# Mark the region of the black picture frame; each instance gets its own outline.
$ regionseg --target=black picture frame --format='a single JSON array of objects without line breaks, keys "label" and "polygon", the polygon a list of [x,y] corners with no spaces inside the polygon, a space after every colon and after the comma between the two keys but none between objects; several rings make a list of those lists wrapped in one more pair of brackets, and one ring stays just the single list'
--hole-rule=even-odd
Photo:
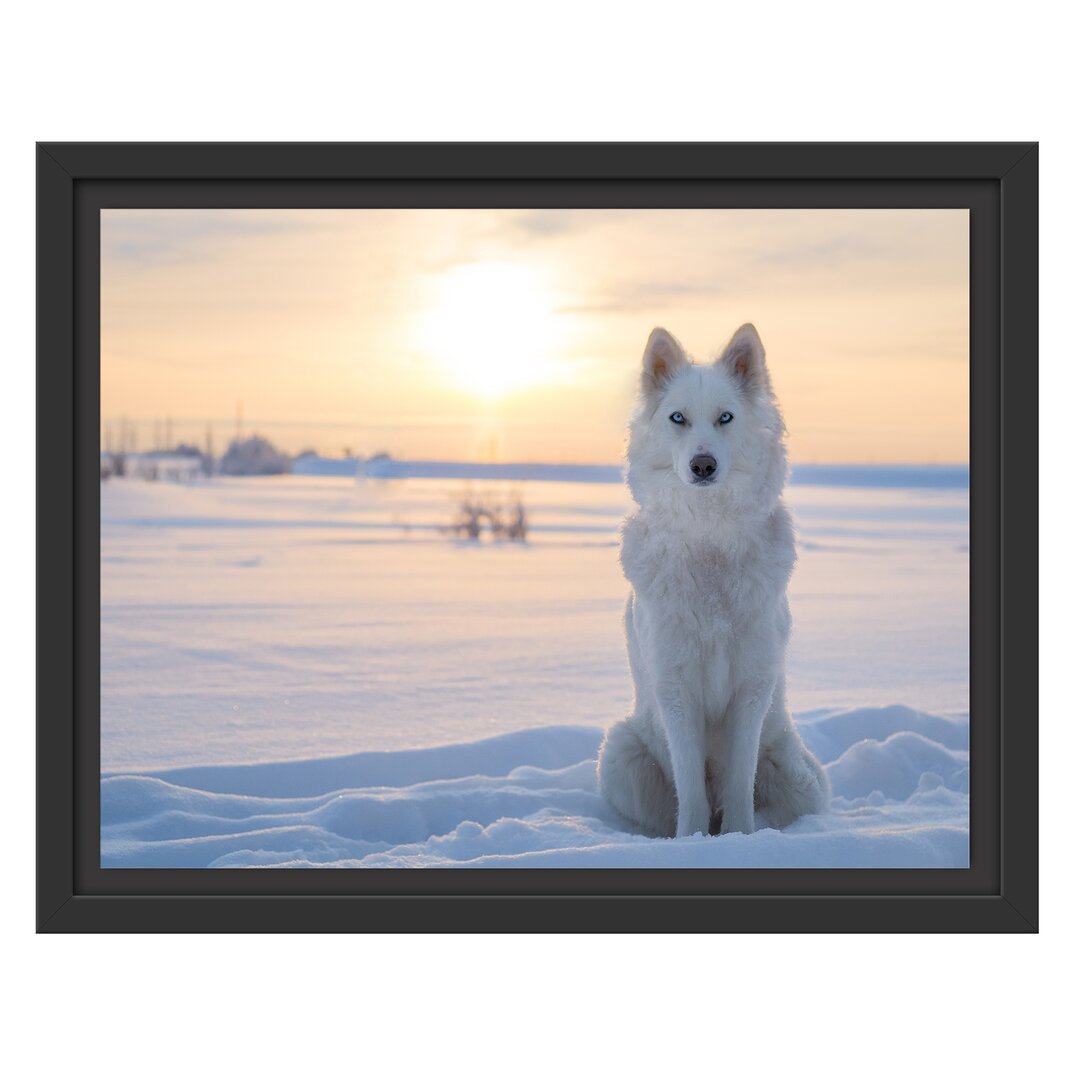
[{"label": "black picture frame", "polygon": [[[42,931],[1032,931],[1037,928],[1037,474],[1037,144],[160,144],[46,143],[37,145],[38,588],[37,928]],[[967,206],[970,210],[971,504],[971,862],[965,870],[405,870],[101,870],[99,855],[99,214],[101,206]]]}]

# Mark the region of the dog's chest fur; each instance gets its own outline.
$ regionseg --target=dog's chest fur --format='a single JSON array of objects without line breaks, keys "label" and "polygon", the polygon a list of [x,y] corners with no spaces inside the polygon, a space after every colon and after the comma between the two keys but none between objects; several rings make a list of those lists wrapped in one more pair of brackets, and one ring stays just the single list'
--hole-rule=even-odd
[{"label": "dog's chest fur", "polygon": [[752,530],[724,529],[722,521],[680,520],[642,510],[624,523],[621,559],[624,572],[634,591],[637,624],[646,640],[643,645],[683,653],[688,661],[697,658],[723,666],[738,662],[741,653],[780,654],[786,642],[789,620],[785,591],[796,555],[788,510],[779,504],[774,514]]},{"label": "dog's chest fur", "polygon": [[706,517],[675,516],[640,509],[624,521],[620,556],[625,576],[639,593],[676,590],[714,599],[734,609],[785,591],[795,559],[794,540],[789,511],[779,503],[771,515],[748,530],[727,525],[722,518],[714,521]]}]

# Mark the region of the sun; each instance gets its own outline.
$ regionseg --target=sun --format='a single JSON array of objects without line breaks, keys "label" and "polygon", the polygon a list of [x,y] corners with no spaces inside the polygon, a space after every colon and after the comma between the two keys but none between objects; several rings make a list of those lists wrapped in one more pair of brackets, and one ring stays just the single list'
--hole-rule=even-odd
[{"label": "sun", "polygon": [[488,401],[542,383],[556,368],[557,322],[550,293],[539,268],[512,262],[483,261],[459,265],[442,273],[433,284],[433,295],[418,324],[420,347],[452,384]]}]

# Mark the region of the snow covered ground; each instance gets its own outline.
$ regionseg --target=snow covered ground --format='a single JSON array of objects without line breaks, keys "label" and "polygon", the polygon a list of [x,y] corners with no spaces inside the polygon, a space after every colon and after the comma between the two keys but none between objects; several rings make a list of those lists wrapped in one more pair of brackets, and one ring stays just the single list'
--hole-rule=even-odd
[{"label": "snow covered ground", "polygon": [[[111,480],[102,485],[102,865],[106,866],[425,865],[646,866],[962,866],[967,864],[967,492],[954,471],[933,477],[865,469],[802,473],[788,492],[800,532],[800,554],[790,593],[795,627],[789,662],[789,696],[805,738],[829,769],[835,796],[831,814],[751,835],[652,841],[633,834],[598,797],[593,775],[602,727],[625,713],[631,692],[619,624],[626,588],[617,566],[616,531],[628,497],[616,482],[480,481],[437,477],[358,481],[340,475],[221,479],[182,484]],[[530,519],[529,543],[468,543],[445,532],[465,489],[522,499]]]}]

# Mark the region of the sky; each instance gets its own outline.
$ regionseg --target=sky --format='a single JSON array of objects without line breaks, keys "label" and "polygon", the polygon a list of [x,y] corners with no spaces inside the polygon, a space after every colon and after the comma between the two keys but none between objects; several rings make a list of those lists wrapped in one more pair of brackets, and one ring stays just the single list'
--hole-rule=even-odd
[{"label": "sky", "polygon": [[645,342],[653,326],[666,326],[697,359],[712,360],[740,324],[753,321],[759,331],[789,432],[791,458],[802,463],[963,463],[968,458],[968,214],[964,209],[528,209],[108,210],[101,211],[102,442],[117,438],[122,423],[136,432],[139,450],[211,437],[218,453],[237,432],[263,434],[289,453],[311,448],[326,454],[387,452],[412,459],[584,462],[618,462]]}]

